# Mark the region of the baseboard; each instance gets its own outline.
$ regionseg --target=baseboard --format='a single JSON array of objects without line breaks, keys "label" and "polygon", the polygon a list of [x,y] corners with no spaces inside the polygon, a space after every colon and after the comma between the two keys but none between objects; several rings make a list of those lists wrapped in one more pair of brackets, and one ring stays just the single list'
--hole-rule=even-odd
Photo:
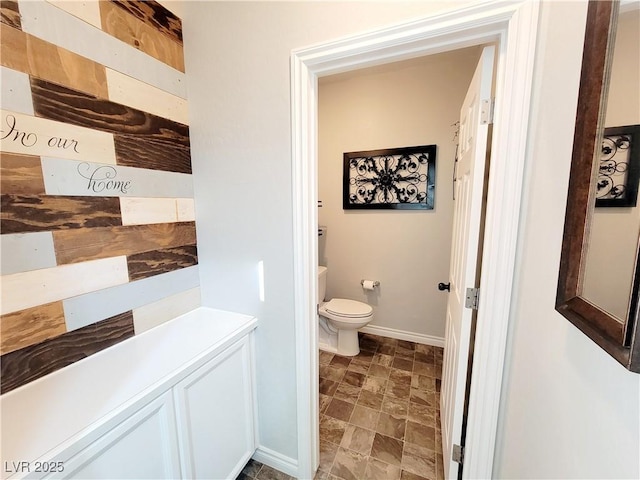
[{"label": "baseboard", "polygon": [[257,461],[296,478],[298,477],[298,464],[297,460],[288,457],[268,448],[261,446],[259,446],[252,456],[253,459]]},{"label": "baseboard", "polygon": [[444,338],[421,334],[385,327],[372,325],[368,325],[358,330],[365,333],[402,340],[444,348]]}]

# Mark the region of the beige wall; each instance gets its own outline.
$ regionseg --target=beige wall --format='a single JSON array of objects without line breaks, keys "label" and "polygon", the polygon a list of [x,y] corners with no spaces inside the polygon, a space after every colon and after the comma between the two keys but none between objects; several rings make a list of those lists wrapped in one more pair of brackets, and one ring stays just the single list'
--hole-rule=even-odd
[{"label": "beige wall", "polygon": [[522,222],[510,329],[498,433],[498,444],[494,474],[496,478],[563,479],[604,479],[639,478],[640,424],[640,376],[626,370],[554,309],[576,109],[586,10],[586,2],[542,2],[534,77],[532,122],[530,128]]},{"label": "beige wall", "polygon": [[[192,157],[195,188],[201,285],[205,305],[257,314],[260,323],[256,332],[260,444],[283,456],[297,459],[295,360],[293,301],[292,215],[289,58],[292,49],[336,39],[461,4],[422,2],[187,2],[184,15],[185,51],[189,85]],[[639,478],[640,376],[629,373],[554,310],[586,11],[586,2],[541,2],[530,133],[526,162],[525,194],[512,310],[495,469],[496,478]],[[265,303],[258,301],[256,262],[265,261]]]},{"label": "beige wall", "polygon": [[[480,47],[473,48],[322,78],[319,82],[318,120],[319,164],[318,179],[319,197],[324,203],[318,212],[320,225],[328,227],[326,237],[321,239],[320,264],[328,266],[327,298],[342,297],[366,302],[375,307],[375,318],[371,324],[437,339],[444,337],[447,294],[436,290],[437,283],[448,281],[453,206],[451,182],[456,143],[453,139],[460,107],[480,54]],[[435,203],[434,210],[343,210],[343,152],[432,144],[437,145]],[[361,289],[360,279],[380,280],[380,288],[373,293]]]}]

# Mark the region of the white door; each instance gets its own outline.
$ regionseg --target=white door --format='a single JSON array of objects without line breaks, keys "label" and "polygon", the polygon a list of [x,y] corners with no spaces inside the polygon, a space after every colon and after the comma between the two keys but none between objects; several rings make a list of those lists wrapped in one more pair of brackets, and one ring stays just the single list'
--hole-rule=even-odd
[{"label": "white door", "polygon": [[444,357],[440,403],[443,454],[445,479],[457,479],[459,465],[452,460],[453,445],[461,443],[462,425],[472,314],[472,310],[465,307],[466,288],[476,287],[476,270],[479,250],[481,219],[483,208],[483,192],[488,131],[489,126],[482,110],[487,110],[491,103],[491,90],[495,47],[484,48],[461,109],[460,118],[458,161],[456,166],[454,187],[455,197],[452,244],[450,267],[450,291],[448,299]]}]

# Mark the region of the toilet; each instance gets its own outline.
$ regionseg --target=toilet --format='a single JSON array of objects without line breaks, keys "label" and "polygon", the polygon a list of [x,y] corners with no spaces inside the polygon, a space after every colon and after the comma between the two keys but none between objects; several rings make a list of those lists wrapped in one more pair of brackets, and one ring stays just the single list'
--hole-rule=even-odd
[{"label": "toilet", "polygon": [[318,296],[319,306],[318,310],[320,327],[319,332],[319,349],[345,356],[356,356],[359,352],[358,329],[368,324],[373,318],[373,308],[368,304],[354,300],[335,298],[325,302],[326,288],[327,268],[323,266],[318,266]]}]

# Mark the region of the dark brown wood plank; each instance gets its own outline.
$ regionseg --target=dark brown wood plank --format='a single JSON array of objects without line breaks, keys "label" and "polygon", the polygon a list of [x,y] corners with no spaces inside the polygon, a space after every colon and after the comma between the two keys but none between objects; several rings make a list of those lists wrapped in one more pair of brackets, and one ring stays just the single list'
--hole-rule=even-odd
[{"label": "dark brown wood plank", "polygon": [[115,197],[74,197],[1,194],[0,230],[2,234],[73,229],[85,227],[96,227],[117,226],[122,225],[119,199]]},{"label": "dark brown wood plank", "polygon": [[174,223],[126,226],[107,228],[80,229],[71,231],[54,231],[53,236],[57,262],[59,265],[123,255],[133,255],[145,252],[196,244],[196,237],[195,222],[180,222]]},{"label": "dark brown wood plank", "polygon": [[118,164],[185,173],[191,173],[189,130],[188,126],[126,106],[91,96],[78,91],[38,79],[31,78],[31,86],[35,112],[37,116],[111,133],[116,136],[116,148]]},{"label": "dark brown wood plank", "polygon": [[134,332],[133,317],[132,310],[112,317],[31,346],[5,354],[0,357],[1,369],[1,381],[0,390],[2,394],[69,365],[133,336]]},{"label": "dark brown wood plank", "polygon": [[191,174],[192,170],[191,164],[190,149],[159,139],[144,137],[133,135],[119,135],[115,134],[114,139],[116,159],[118,165]]},{"label": "dark brown wood plank", "polygon": [[182,24],[181,19],[154,0],[141,1],[137,0],[130,1],[124,0],[112,0],[113,3],[140,20],[176,41],[182,44],[183,40],[182,35]]},{"label": "dark brown wood plank", "polygon": [[5,193],[28,195],[45,195],[45,189],[41,165],[40,157],[36,156],[13,154],[12,153],[0,152],[0,192]]},{"label": "dark brown wood plank", "polygon": [[127,257],[127,262],[130,281],[133,281],[176,270],[198,264],[196,245],[187,245],[173,248],[162,249],[131,255]]},{"label": "dark brown wood plank", "polygon": [[21,19],[19,9],[18,2],[13,0],[2,0],[0,3],[0,22],[8,25],[17,29],[21,29]]}]

